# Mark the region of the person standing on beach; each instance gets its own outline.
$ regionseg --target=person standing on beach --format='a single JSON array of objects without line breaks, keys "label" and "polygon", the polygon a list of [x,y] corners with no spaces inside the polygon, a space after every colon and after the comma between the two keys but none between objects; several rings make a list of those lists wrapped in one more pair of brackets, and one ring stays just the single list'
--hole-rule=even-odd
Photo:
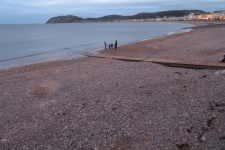
[{"label": "person standing on beach", "polygon": [[113,48],[113,43],[111,43],[111,48]]},{"label": "person standing on beach", "polygon": [[224,58],[222,59],[221,60],[222,63],[225,63],[225,55],[224,53]]},{"label": "person standing on beach", "polygon": [[105,49],[107,49],[107,44],[104,40]]},{"label": "person standing on beach", "polygon": [[109,48],[110,50],[110,46],[111,46],[109,43]]},{"label": "person standing on beach", "polygon": [[114,48],[115,46],[115,51],[117,48],[117,39],[115,42]]}]

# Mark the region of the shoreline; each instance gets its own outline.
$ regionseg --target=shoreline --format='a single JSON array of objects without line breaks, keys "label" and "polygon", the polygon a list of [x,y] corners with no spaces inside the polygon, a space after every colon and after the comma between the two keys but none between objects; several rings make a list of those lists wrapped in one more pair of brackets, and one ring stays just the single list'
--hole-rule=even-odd
[{"label": "shoreline", "polygon": [[[0,70],[7,70],[13,68],[21,67],[26,66],[33,64],[38,64],[48,62],[64,60],[68,60],[80,58],[86,57],[81,53],[89,52],[92,53],[98,53],[104,50],[103,48],[96,48],[94,49],[86,49],[85,51],[71,52],[66,52],[65,54],[63,53],[59,55],[60,54],[52,54],[55,56],[50,56],[46,58],[44,58],[26,61],[24,62],[15,63],[7,65],[6,66],[7,62],[1,66]],[[143,39],[131,42],[124,43],[119,45],[119,46],[128,45],[130,44],[139,42],[149,40],[163,37],[171,35],[170,33],[165,33],[165,34],[157,36],[151,38]],[[178,34],[175,32],[180,32],[178,31],[173,31],[172,34]],[[17,58],[13,58],[11,59],[17,61]],[[182,32],[186,32],[188,31],[184,31]],[[26,57],[28,56],[23,56]]]},{"label": "shoreline", "polygon": [[[210,31],[210,29],[221,29],[225,27],[225,22],[217,24],[210,25],[209,26],[207,21],[206,24],[202,24],[202,22],[200,22],[200,26],[189,27],[194,30],[192,30],[188,32],[178,33],[180,34],[175,34],[163,37],[135,43],[133,43],[126,47],[126,45],[120,47],[120,50],[116,51],[112,50],[106,50],[99,53],[105,54],[131,56],[147,57],[152,58],[158,58],[179,59],[192,59],[210,61],[220,61],[220,57],[221,59],[223,57],[223,53],[225,53],[225,50],[221,50],[220,54],[218,50],[214,54],[216,55],[212,57],[213,53],[208,50],[205,51],[208,53],[205,57],[203,52],[202,57],[198,51],[200,50],[193,51],[192,53],[188,51],[192,51],[190,49],[187,51],[182,51],[183,52],[178,54],[180,55],[173,56],[173,53],[171,53],[173,46],[168,46],[164,44],[165,45],[161,46],[159,45],[165,42],[165,43],[169,41],[175,44],[176,46],[176,40],[180,40],[179,43],[185,43],[186,41],[178,38],[184,36],[189,36],[186,38],[187,40],[192,39],[192,36],[198,36],[198,38],[202,38],[204,35],[205,30],[209,30],[213,35],[213,31]],[[209,37],[210,40],[206,39],[205,43],[210,43],[212,40],[212,44],[215,44],[216,39],[210,39]],[[193,41],[189,42],[190,45],[186,44],[184,45],[194,47],[194,45],[192,45],[191,46],[192,42],[197,43],[197,41]],[[163,51],[163,53],[157,52],[158,51]],[[134,51],[138,49],[138,53]],[[210,53],[212,58],[211,57],[211,60],[209,55]],[[215,34],[215,38],[217,38],[216,36]],[[204,48],[208,49],[207,47]],[[204,43],[203,41],[202,44]]]},{"label": "shoreline", "polygon": [[[174,23],[183,23],[195,25],[197,27],[188,27],[183,29],[191,29],[191,30],[195,29],[202,28],[201,26],[209,26],[214,25],[216,26],[221,24],[225,24],[225,21],[171,21]],[[53,62],[71,60],[69,53],[67,54],[63,54],[66,56],[62,56],[66,58],[60,59],[54,60],[56,58],[49,57],[54,61],[50,60],[45,60],[46,58],[43,59],[43,63],[42,60],[38,60],[33,63],[29,64],[25,63],[25,65],[20,65],[18,66],[14,64],[12,64],[8,67],[2,67],[2,69],[0,69],[0,71],[3,70],[7,70],[15,68],[25,67],[31,65],[40,64],[44,63]],[[139,41],[133,41],[135,42],[126,43],[118,46],[124,46],[141,42],[146,41],[158,39],[163,38],[168,36],[172,36],[178,34],[187,33],[191,31],[185,31],[181,33],[171,34],[166,34],[159,36],[147,39],[143,39]],[[74,59],[81,59],[86,57],[86,56],[82,54],[88,52],[91,52],[92,54],[93,50],[86,50],[88,51],[78,52],[77,52],[78,54],[83,53],[80,55],[83,55],[83,58],[82,56],[75,58],[71,58]],[[98,50],[93,53],[104,53],[105,49],[102,48],[102,50]],[[99,47],[98,49],[100,49]],[[57,57],[59,57],[58,55]]]},{"label": "shoreline", "polygon": [[[224,84],[225,70],[194,69],[167,67],[162,65],[149,62],[134,62],[104,58],[87,57],[79,59],[66,60],[37,64],[4,70],[0,70],[0,110],[0,149],[97,149],[102,150],[135,149],[179,149],[183,148],[198,149],[223,149],[225,145],[224,140],[225,132],[224,121],[225,103]],[[187,33],[182,33],[132,44],[120,46],[117,51],[111,50],[105,50],[100,53],[113,55],[139,57],[152,58],[185,59],[211,61],[217,61],[225,51],[225,25],[209,27],[199,27]]]}]

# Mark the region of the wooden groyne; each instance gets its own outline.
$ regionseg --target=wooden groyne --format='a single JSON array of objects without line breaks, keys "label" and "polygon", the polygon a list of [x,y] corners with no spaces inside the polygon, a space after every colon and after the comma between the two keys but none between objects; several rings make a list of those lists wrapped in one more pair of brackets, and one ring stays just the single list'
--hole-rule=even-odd
[{"label": "wooden groyne", "polygon": [[176,59],[169,59],[155,58],[151,58],[133,57],[121,56],[111,55],[107,55],[103,54],[93,55],[85,54],[85,55],[93,57],[106,58],[110,58],[119,60],[130,61],[140,61],[156,63],[161,64],[166,66],[175,67],[187,68],[200,69],[225,69],[225,63],[223,63],[212,61],[208,61],[194,60]]}]

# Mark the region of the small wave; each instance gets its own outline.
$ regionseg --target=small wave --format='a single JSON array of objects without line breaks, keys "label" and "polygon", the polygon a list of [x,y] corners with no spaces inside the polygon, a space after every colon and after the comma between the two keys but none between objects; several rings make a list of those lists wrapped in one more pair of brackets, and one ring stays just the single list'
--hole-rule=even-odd
[{"label": "small wave", "polygon": [[23,56],[19,57],[10,58],[8,59],[0,60],[0,62],[10,61],[13,60],[20,59],[24,58],[29,57],[40,55],[50,53],[48,52],[44,52],[46,53],[41,53],[28,55]]},{"label": "small wave", "polygon": [[36,56],[40,55],[54,53],[58,51],[50,51],[48,52],[41,52],[43,53],[39,52],[41,53],[36,53],[28,55],[20,56],[21,57],[16,57],[5,59],[0,60],[0,62],[4,62],[8,61],[21,59],[26,58],[33,57],[31,56]]},{"label": "small wave", "polygon": [[174,33],[175,32],[171,32],[166,35],[169,35]]},{"label": "small wave", "polygon": [[154,38],[147,38],[140,41],[146,41]]}]

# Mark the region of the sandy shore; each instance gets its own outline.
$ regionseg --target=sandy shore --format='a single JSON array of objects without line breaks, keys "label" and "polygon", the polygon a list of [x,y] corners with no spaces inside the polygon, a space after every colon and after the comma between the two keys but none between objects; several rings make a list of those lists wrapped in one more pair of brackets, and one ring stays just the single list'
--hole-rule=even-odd
[{"label": "sandy shore", "polygon": [[[177,149],[206,150],[220,150],[225,149],[225,85],[225,70],[219,70],[174,68],[148,62],[133,62],[102,58],[89,58],[51,62],[0,71],[0,149],[47,149],[104,150],[110,149],[117,150],[149,150],[153,149],[172,150]],[[214,25],[205,27],[197,27],[190,32],[132,44],[118,47],[118,51],[110,50],[103,51],[105,54],[155,58],[186,59],[214,61],[219,61],[225,51],[225,25]],[[193,24],[210,25],[215,22],[192,22]]]}]

